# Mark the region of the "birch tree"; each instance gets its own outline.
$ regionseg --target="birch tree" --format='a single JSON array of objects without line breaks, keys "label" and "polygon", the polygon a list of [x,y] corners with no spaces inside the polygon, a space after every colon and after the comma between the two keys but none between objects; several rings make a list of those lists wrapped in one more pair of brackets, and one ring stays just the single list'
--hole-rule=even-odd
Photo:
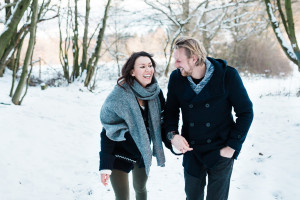
[{"label": "birch tree", "polygon": [[[293,17],[292,4],[291,0],[284,0],[285,9],[281,7],[282,1],[278,0],[272,5],[270,0],[264,0],[266,6],[266,10],[273,30],[278,41],[281,47],[288,59],[298,66],[299,73],[300,71],[300,51],[295,32],[294,19]],[[277,10],[274,9],[274,5],[277,5]],[[283,34],[286,34],[288,38],[286,39]],[[276,13],[279,13],[278,17],[276,19]],[[282,24],[283,28],[281,28],[280,23]]]}]

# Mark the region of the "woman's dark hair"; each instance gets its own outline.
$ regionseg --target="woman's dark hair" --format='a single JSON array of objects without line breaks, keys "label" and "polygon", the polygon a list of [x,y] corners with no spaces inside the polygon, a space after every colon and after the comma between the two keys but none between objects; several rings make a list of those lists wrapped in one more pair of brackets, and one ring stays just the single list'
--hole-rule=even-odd
[{"label": "woman's dark hair", "polygon": [[[124,82],[128,84],[129,85],[133,85],[134,81],[134,77],[132,76],[131,75],[131,70],[133,70],[136,59],[140,57],[147,57],[151,60],[153,68],[154,68],[155,71],[156,64],[152,57],[153,57],[152,55],[146,52],[143,51],[137,52],[132,53],[123,66],[121,72],[121,76],[122,77],[118,78],[117,83],[119,86],[123,88],[122,85]],[[152,83],[154,80],[154,76],[153,74]]]}]

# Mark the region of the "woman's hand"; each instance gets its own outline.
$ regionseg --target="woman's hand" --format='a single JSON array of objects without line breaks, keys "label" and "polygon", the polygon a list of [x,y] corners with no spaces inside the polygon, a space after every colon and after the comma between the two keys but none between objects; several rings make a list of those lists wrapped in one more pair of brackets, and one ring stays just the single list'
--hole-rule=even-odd
[{"label": "woman's hand", "polygon": [[101,174],[101,181],[104,186],[107,186],[108,185],[109,177],[111,175],[107,174]]}]

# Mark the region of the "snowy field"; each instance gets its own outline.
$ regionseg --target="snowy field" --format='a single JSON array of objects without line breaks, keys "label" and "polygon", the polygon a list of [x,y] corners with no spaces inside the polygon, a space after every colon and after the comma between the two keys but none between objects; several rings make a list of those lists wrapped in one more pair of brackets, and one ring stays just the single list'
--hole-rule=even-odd
[{"label": "snowy field", "polygon": [[[14,106],[8,96],[11,83],[11,73],[7,71],[3,78],[0,78],[0,116],[1,133],[0,148],[0,200],[113,200],[114,196],[111,186],[104,187],[100,182],[98,169],[99,138],[101,127],[99,120],[99,111],[103,102],[115,83],[116,77],[107,78],[107,74],[114,74],[108,69],[103,69],[98,72],[102,81],[97,82],[97,87],[93,93],[89,92],[79,80],[69,86],[55,87],[49,87],[43,91],[38,87],[30,87],[22,105]],[[244,83],[253,102],[255,115],[253,123],[241,153],[234,165],[229,200],[270,200],[274,199],[295,200],[300,199],[300,97],[296,97],[296,92],[300,90],[300,73],[296,71],[293,75],[284,79],[255,77],[243,77]],[[147,187],[149,200],[181,200],[185,199],[183,178],[182,157],[177,157],[166,150],[167,163],[165,168],[157,167],[154,160]],[[166,96],[167,79],[160,79],[159,82]],[[131,199],[134,199],[134,192],[131,186]],[[41,78],[46,78],[43,73]]]}]

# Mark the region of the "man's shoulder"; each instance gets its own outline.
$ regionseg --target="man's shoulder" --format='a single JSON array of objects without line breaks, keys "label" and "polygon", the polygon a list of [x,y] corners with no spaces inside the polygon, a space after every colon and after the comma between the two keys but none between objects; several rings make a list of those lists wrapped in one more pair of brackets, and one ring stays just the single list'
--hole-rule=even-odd
[{"label": "man's shoulder", "polygon": [[180,73],[179,69],[176,69],[172,71],[170,75],[170,77],[173,76],[178,76]]},{"label": "man's shoulder", "polygon": [[181,74],[180,70],[178,69],[176,69],[172,71],[170,75],[170,79],[169,77],[170,80],[174,80],[178,81],[178,79],[182,79],[183,77]]},{"label": "man's shoulder", "polygon": [[234,76],[239,76],[238,70],[236,68],[229,66],[227,66],[226,73],[227,75],[231,77],[231,76],[236,77]]}]

